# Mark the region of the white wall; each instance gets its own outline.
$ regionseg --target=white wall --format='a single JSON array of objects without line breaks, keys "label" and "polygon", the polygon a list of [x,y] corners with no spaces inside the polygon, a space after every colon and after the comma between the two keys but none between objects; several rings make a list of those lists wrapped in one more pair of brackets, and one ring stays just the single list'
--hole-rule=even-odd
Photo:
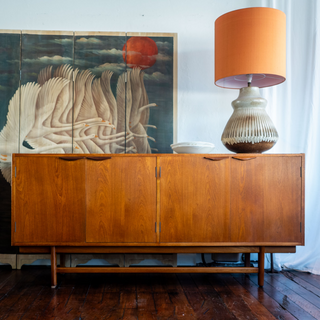
[{"label": "white wall", "polygon": [[220,140],[221,135],[225,125],[232,112],[231,101],[237,97],[238,91],[218,88],[214,84],[214,20],[226,12],[246,7],[261,5],[259,0],[165,0],[160,1],[150,0],[117,0],[113,1],[99,0],[84,1],[58,0],[53,1],[41,0],[22,0],[18,1],[5,1],[1,6],[1,12],[0,29],[35,30],[92,31],[158,32],[173,32],[178,33],[178,101],[177,142],[198,140],[213,142],[216,146],[215,153],[222,153],[227,152]]}]

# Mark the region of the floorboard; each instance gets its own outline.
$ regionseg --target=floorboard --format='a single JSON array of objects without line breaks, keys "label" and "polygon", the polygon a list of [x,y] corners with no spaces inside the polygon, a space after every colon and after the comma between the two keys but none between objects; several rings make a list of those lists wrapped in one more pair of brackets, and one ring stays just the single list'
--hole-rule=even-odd
[{"label": "floorboard", "polygon": [[320,278],[318,275],[314,275],[309,273],[303,272],[294,271],[290,271],[290,274],[299,278],[303,280],[320,289]]},{"label": "floorboard", "polygon": [[222,299],[224,303],[234,316],[238,319],[257,320],[256,316],[252,312],[247,304],[240,295],[233,293],[231,289],[223,282],[221,278],[217,273],[213,275],[209,275],[209,280],[212,285]]},{"label": "floorboard", "polygon": [[292,320],[297,319],[292,314],[285,309],[276,301],[275,297],[269,296],[265,290],[253,282],[250,278],[245,275],[241,274],[235,274],[234,277],[241,285],[245,289],[253,295],[259,302],[261,304],[277,319]]},{"label": "floorboard", "polygon": [[236,281],[232,276],[233,275],[220,275],[223,280],[225,285],[229,287],[233,293],[242,298],[249,307],[252,313],[260,320],[271,320],[276,319],[268,309],[263,305],[249,292]]},{"label": "floorboard", "polygon": [[[265,292],[271,297],[285,310],[286,310],[290,313],[297,319],[310,320],[315,318],[309,314],[306,310],[295,303],[285,294],[284,294],[275,287],[271,285],[266,281],[265,282],[263,287],[263,291]],[[253,277],[250,276],[251,280],[257,285],[258,285],[258,278],[257,276]],[[286,292],[289,293],[290,291]]]},{"label": "floorboard", "polygon": [[262,320],[277,319],[288,320],[299,319],[303,320],[314,319],[320,319],[320,276],[307,273],[287,270],[280,273],[265,273],[265,284],[263,288],[258,286],[258,278],[256,274],[121,274],[67,274],[58,276],[58,285],[56,289],[50,289],[50,268],[39,267],[19,270],[11,270],[0,268],[0,319],[47,320],[79,319],[84,320],[130,319],[139,320],[149,319],[162,320],[174,319],[229,320],[241,319]]}]

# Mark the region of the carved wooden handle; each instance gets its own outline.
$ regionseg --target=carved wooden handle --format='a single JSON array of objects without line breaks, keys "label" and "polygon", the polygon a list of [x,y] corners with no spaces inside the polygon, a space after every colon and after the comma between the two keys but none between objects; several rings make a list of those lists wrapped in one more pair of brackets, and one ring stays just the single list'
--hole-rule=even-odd
[{"label": "carved wooden handle", "polygon": [[213,157],[215,158],[204,157],[204,159],[212,161],[219,161],[224,160],[229,158],[227,157]]},{"label": "carved wooden handle", "polygon": [[102,161],[111,159],[111,157],[85,157],[89,160],[98,161]]},{"label": "carved wooden handle", "polygon": [[59,157],[59,159],[66,161],[74,161],[82,159],[85,159],[85,157]]},{"label": "carved wooden handle", "polygon": [[236,160],[245,161],[247,161],[252,160],[257,158],[255,157],[241,157],[233,156],[232,158]]}]

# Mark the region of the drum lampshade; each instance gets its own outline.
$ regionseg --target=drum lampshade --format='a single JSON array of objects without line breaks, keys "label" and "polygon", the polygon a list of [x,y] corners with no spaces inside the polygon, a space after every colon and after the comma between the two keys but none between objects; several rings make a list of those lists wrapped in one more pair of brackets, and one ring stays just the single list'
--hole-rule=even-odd
[{"label": "drum lampshade", "polygon": [[254,7],[233,11],[225,14],[219,17],[215,22],[215,84],[220,87],[240,89],[247,86],[247,74],[253,74],[251,86],[258,87],[266,87],[278,84],[286,80],[286,15],[281,11],[276,9],[264,7]]}]

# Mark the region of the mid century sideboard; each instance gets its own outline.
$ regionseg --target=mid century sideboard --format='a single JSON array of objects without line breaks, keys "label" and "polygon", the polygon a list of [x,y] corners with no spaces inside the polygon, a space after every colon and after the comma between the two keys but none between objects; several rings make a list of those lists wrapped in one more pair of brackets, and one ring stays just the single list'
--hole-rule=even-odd
[{"label": "mid century sideboard", "polygon": [[[295,246],[304,245],[304,154],[138,154],[36,154],[13,154],[12,165],[12,245],[20,247],[20,252],[38,253],[51,252],[51,275],[52,287],[57,286],[57,273],[92,272],[134,272],[175,273],[210,272],[214,273],[235,272],[259,274],[259,286],[264,284],[264,252],[295,252]],[[118,267],[76,268],[57,267],[56,253],[214,253],[218,252],[258,253],[259,259],[258,267],[189,267],[138,267],[122,268]]]}]

